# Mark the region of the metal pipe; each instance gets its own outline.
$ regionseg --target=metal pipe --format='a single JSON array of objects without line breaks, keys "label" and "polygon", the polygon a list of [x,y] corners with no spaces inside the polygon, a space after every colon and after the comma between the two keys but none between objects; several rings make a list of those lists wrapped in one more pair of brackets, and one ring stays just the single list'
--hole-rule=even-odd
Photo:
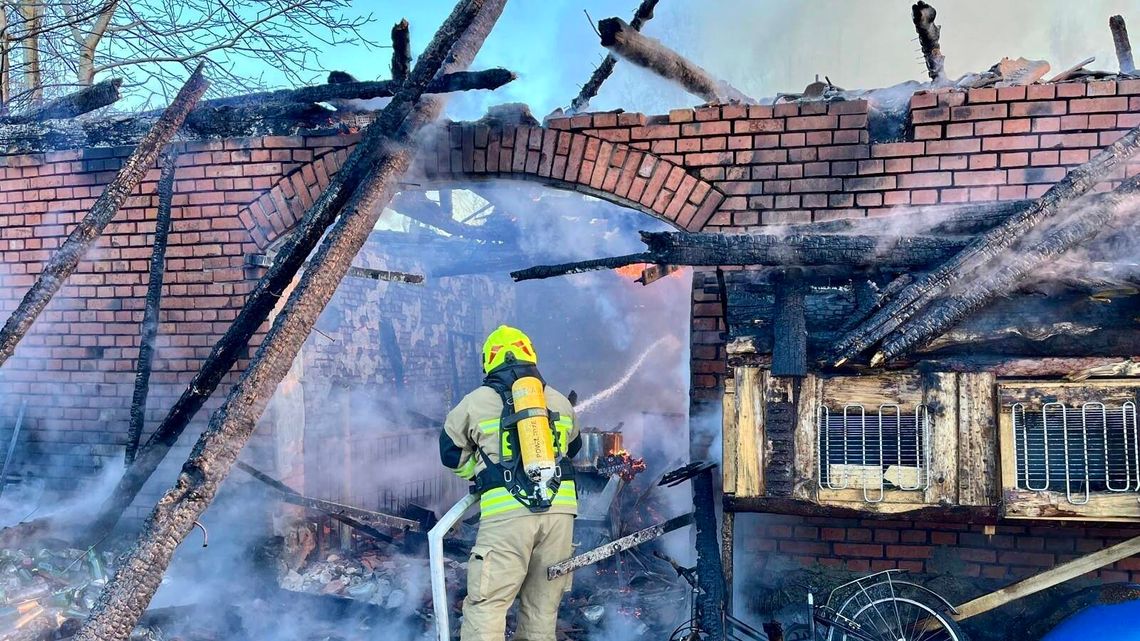
[{"label": "metal pipe", "polygon": [[12,435],[2,468],[0,468],[0,493],[1,495],[7,482],[7,477],[10,464],[12,460],[22,424],[27,402],[24,399],[21,403],[17,418],[14,426]]},{"label": "metal pipe", "polygon": [[450,641],[449,606],[446,591],[446,579],[444,571],[443,539],[452,526],[459,521],[468,510],[478,502],[479,498],[476,494],[467,494],[450,509],[443,516],[428,533],[429,549],[429,562],[431,577],[433,612],[438,641]]}]

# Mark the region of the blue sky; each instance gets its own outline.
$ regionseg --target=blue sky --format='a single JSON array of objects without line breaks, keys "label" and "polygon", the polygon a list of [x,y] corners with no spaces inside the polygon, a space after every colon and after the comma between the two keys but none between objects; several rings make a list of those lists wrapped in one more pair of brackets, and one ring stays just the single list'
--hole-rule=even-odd
[{"label": "blue sky", "polygon": [[[819,74],[848,89],[883,86],[925,77],[910,19],[911,0],[660,0],[655,17],[644,30],[754,97],[774,96],[777,92],[799,91]],[[1140,33],[1140,0],[945,0],[937,3],[947,70],[953,76],[986,69],[1005,56],[1048,60],[1056,73],[1089,56],[1097,56],[1096,68],[1113,69],[1116,64],[1106,20],[1116,12],[1131,20],[1133,34]],[[596,20],[614,15],[629,20],[638,0],[512,0],[475,62],[474,68],[503,66],[518,72],[520,79],[496,92],[472,92],[452,100],[448,113],[454,118],[478,117],[488,104],[513,101],[529,103],[538,118],[568,103],[605,53],[582,11],[586,10]],[[698,103],[698,99],[641,70],[621,62],[592,105],[599,110],[618,108],[655,113]],[[403,17],[410,21],[413,53],[421,51],[453,5],[452,0],[422,0],[418,2],[358,1],[353,10],[374,15],[377,21],[367,28],[372,39],[386,43],[391,25]],[[330,50],[320,62],[329,69],[345,69],[361,79],[386,78],[390,49],[367,50],[347,45]]]}]

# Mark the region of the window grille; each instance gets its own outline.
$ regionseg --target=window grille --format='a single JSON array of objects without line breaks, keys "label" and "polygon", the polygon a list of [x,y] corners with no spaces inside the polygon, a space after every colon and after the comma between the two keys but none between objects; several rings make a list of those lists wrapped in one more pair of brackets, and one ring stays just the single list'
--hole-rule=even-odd
[{"label": "window grille", "polygon": [[883,404],[870,414],[862,404],[847,404],[839,411],[833,411],[824,405],[819,408],[819,470],[819,486],[824,489],[861,489],[864,500],[870,503],[881,503],[889,489],[919,491],[929,488],[930,453],[929,448],[931,424],[929,413],[923,404],[905,412],[898,404]]},{"label": "window grille", "polygon": [[1010,408],[1015,444],[1017,487],[1022,490],[1064,492],[1069,503],[1076,505],[1087,504],[1094,492],[1127,492],[1140,490],[1140,433],[1137,428],[1136,404],[1132,402],[1109,406],[1099,402],[1087,402],[1078,407],[1052,402],[1043,404],[1039,410],[1029,411],[1023,403],[1013,404]]}]

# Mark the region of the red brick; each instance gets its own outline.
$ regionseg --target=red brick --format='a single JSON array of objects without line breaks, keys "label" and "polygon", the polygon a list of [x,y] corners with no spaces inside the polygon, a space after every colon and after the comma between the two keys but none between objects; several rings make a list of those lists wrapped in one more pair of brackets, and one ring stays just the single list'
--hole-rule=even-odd
[{"label": "red brick", "polygon": [[1019,150],[1024,149],[1036,149],[1038,146],[1038,136],[1034,135],[1022,135],[1020,136],[1005,136],[994,138],[988,138],[983,140],[983,150],[990,151]]},{"label": "red brick", "polygon": [[967,96],[966,92],[961,90],[954,90],[940,93],[939,96],[939,104],[951,107],[957,106],[965,104]]},{"label": "red brick", "polygon": [[834,553],[839,556],[844,557],[863,557],[882,558],[884,554],[884,546],[878,544],[856,543],[841,543],[837,542],[833,544]]},{"label": "red brick", "polygon": [[912,112],[912,123],[916,125],[928,123],[950,121],[950,109],[946,107],[939,107],[931,109],[924,109]]},{"label": "red brick", "polygon": [[1003,87],[997,88],[997,99],[1003,101],[1018,101],[1025,100],[1027,95],[1026,86],[1015,86],[1013,87]]},{"label": "red brick", "polygon": [[951,138],[966,137],[974,135],[974,123],[970,122],[965,122],[963,123],[950,123],[946,125],[946,137]]},{"label": "red brick", "polygon": [[952,185],[952,174],[945,172],[943,173],[924,173],[906,174],[898,176],[898,187],[906,189],[923,188],[942,187]]},{"label": "red brick", "polygon": [[681,135],[686,136],[723,135],[729,134],[732,128],[730,122],[721,120],[722,121],[713,121],[696,123],[692,123],[681,125]]},{"label": "red brick", "polygon": [[686,109],[678,109],[670,110],[668,117],[670,123],[678,123],[691,122],[696,118],[693,109],[688,108]]},{"label": "red brick", "polygon": [[1128,98],[1124,97],[1101,97],[1099,98],[1092,98],[1078,99],[1070,101],[1070,113],[1083,113],[1114,112],[1127,111],[1129,108]]},{"label": "red brick", "polygon": [[938,99],[937,94],[926,92],[918,92],[911,96],[910,106],[912,110],[922,109],[923,108],[934,107],[938,105]]},{"label": "red brick", "polygon": [[926,153],[934,155],[939,154],[953,154],[974,153],[980,151],[981,147],[981,142],[977,139],[954,139],[956,140],[930,141],[926,141]]},{"label": "red brick", "polygon": [[1068,115],[1060,118],[1060,130],[1064,131],[1079,130],[1087,129],[1089,125],[1089,115]]},{"label": "red brick", "polygon": [[919,125],[914,128],[914,138],[917,140],[924,140],[941,138],[943,134],[942,125],[938,124],[931,125]]},{"label": "red brick", "polygon": [[954,184],[959,186],[995,185],[1006,183],[1005,170],[994,170],[992,171],[956,172],[954,175]]},{"label": "red brick", "polygon": [[951,120],[957,121],[968,120],[975,120],[996,119],[1005,118],[1008,114],[1008,106],[1003,103],[993,103],[955,107],[951,109]]},{"label": "red brick", "polygon": [[1054,116],[1067,114],[1068,101],[1060,100],[1056,101],[1035,101],[1020,103],[1014,103],[1010,105],[1010,115],[1014,117],[1039,116]]}]

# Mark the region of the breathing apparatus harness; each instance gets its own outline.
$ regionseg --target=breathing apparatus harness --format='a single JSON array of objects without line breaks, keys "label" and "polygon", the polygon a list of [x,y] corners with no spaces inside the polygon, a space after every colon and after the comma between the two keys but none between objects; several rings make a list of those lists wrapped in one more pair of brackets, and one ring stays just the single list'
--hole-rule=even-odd
[{"label": "breathing apparatus harness", "polygon": [[[553,426],[561,416],[544,406],[515,411],[512,387],[519,378],[530,377],[538,379],[545,390],[545,382],[535,365],[518,361],[509,353],[506,363],[487,374],[483,381],[483,386],[491,388],[500,396],[503,406],[500,422],[500,461],[495,463],[481,446],[477,448],[486,468],[476,476],[472,490],[476,495],[497,488],[505,488],[514,498],[531,512],[542,513],[549,510],[562,482],[573,477],[573,469],[564,453],[569,444],[560,442],[562,434]],[[528,475],[524,465],[518,427],[521,421],[544,415],[548,418],[552,434],[556,461],[553,478],[545,484],[546,492]]]}]

